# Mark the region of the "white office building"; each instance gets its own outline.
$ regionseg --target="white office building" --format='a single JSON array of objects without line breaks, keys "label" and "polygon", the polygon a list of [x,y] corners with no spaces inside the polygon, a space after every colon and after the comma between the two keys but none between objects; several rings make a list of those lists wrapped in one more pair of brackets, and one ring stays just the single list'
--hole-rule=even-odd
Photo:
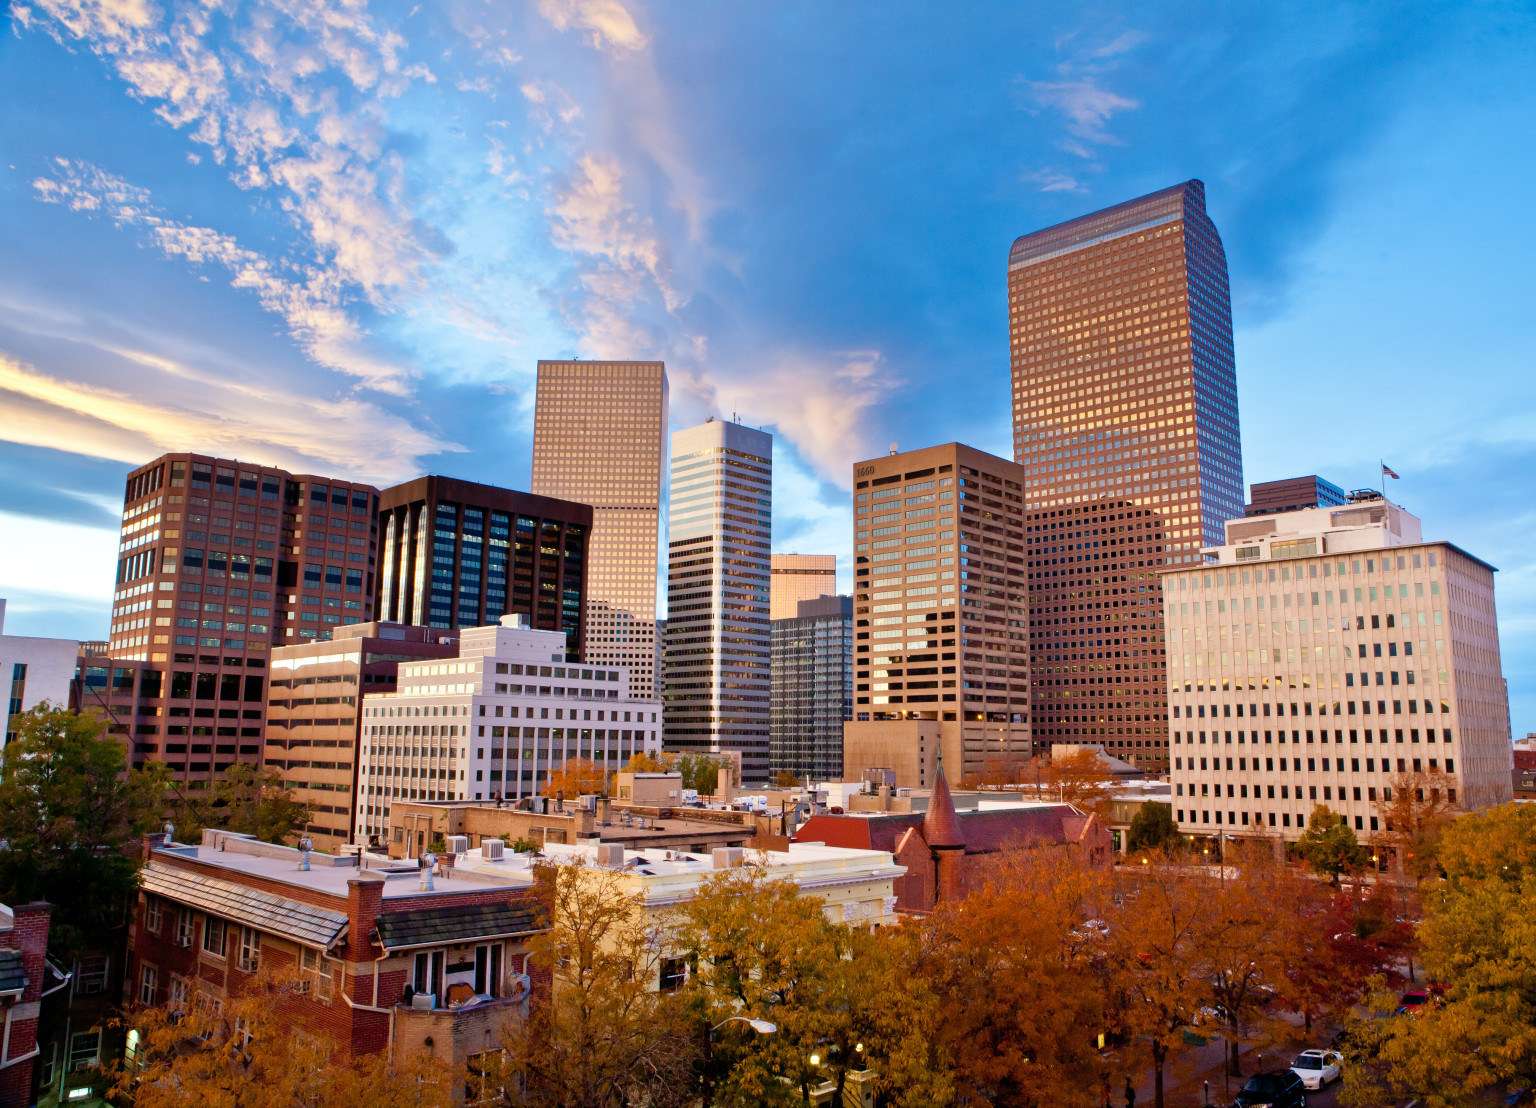
[{"label": "white office building", "polygon": [[458,658],[400,662],[396,691],[363,697],[356,805],[359,836],[387,834],[392,800],[458,800],[515,799],[540,793],[551,772],[580,757],[617,771],[636,753],[658,754],[661,748],[660,703],[632,696],[628,669],[566,664],[564,633],[527,629],[518,615],[509,615],[498,625],[462,631]]},{"label": "white office building", "polygon": [[1511,799],[1511,743],[1508,704],[1501,668],[1492,567],[1448,542],[1425,542],[1418,518],[1374,494],[1355,493],[1348,504],[1229,521],[1224,546],[1205,549],[1206,564],[1169,570],[1163,576],[1167,637],[1174,816],[1185,833],[1300,837],[1317,804],[1342,814],[1363,839],[1384,829],[1381,810],[1401,774],[1468,810]]},{"label": "white office building", "polygon": [[46,702],[62,707],[68,706],[70,681],[74,677],[79,648],[78,640],[6,635],[4,631],[6,600],[0,597],[0,678],[5,692],[4,741],[8,745],[14,737],[14,717]]},{"label": "white office building", "polygon": [[770,736],[770,562],[772,471],[772,435],[736,423],[713,420],[672,434],[668,551],[668,613],[664,659],[665,745],[671,752],[713,754],[734,750],[741,755],[742,783],[750,788],[768,783]]}]

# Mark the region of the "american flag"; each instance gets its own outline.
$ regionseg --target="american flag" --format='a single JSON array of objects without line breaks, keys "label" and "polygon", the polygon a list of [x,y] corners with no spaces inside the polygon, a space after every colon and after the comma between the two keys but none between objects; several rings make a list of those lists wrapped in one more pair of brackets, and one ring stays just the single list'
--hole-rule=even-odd
[{"label": "american flag", "polygon": [[1384,463],[1381,463],[1381,470],[1384,477],[1389,477],[1395,480],[1400,479],[1399,475]]}]

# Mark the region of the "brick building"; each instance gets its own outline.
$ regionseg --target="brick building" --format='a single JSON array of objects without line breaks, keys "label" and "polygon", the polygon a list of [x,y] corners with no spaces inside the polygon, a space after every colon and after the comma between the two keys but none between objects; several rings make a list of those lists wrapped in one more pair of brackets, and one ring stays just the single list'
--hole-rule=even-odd
[{"label": "brick building", "polygon": [[11,908],[0,906],[0,1009],[3,1013],[4,1035],[0,1042],[0,1108],[25,1108],[31,1101],[41,999],[45,980],[45,965],[51,910],[48,904],[38,902]]},{"label": "brick building", "polygon": [[345,1055],[424,1050],[455,1066],[497,1041],[506,1022],[524,1018],[531,993],[549,984],[529,976],[527,941],[544,926],[542,912],[526,885],[490,874],[440,874],[366,858],[310,853],[306,861],[301,851],[209,829],[196,847],[165,842],[162,836],[149,836],[140,896],[130,931],[126,993],[138,1003],[182,1005],[233,996],[261,969],[296,975],[305,988],[293,991],[286,1016],[305,1031],[327,1034]]}]

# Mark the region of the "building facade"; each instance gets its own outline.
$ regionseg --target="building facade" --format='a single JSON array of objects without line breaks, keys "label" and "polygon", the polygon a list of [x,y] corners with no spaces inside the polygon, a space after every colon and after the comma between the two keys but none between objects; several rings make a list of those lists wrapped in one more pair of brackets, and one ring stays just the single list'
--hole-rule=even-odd
[{"label": "building facade", "polygon": [[663,362],[539,361],[530,489],[534,494],[592,505],[592,530],[587,549],[586,638],[582,661],[595,665],[622,665],[632,672],[636,696],[652,697],[655,683],[658,558],[668,410],[668,383]]},{"label": "building facade", "polygon": [[1170,568],[1165,575],[1175,818],[1186,833],[1299,837],[1319,803],[1343,815],[1362,837],[1384,830],[1380,807],[1408,775],[1415,788],[1442,790],[1445,800],[1469,810],[1511,799],[1511,743],[1499,648],[1492,567],[1447,542],[1424,542],[1417,518],[1371,492],[1344,506],[1296,510],[1230,521],[1225,545],[1210,549],[1211,564]]},{"label": "building facade", "polygon": [[1305,508],[1339,506],[1346,502],[1345,490],[1318,476],[1310,476],[1255,483],[1250,486],[1250,502],[1244,507],[1244,516],[1255,516]]},{"label": "building facade", "polygon": [[836,595],[836,555],[772,554],[770,561],[770,620],[797,618],[799,601]]},{"label": "building facade", "polygon": [[300,982],[276,1001],[285,1025],[333,1044],[344,1059],[387,1051],[398,1061],[423,1052],[456,1069],[490,1048],[527,1013],[531,995],[548,995],[549,976],[530,964],[529,941],[547,925],[526,883],[486,873],[455,873],[450,881],[430,870],[278,846],[210,828],[197,845],[166,843],[161,835],[151,837],[129,939],[128,1000],[178,1009],[223,1006],[265,969]]},{"label": "building facade", "polygon": [[532,627],[565,633],[568,658],[578,659],[584,647],[584,597],[593,509],[588,505],[439,476],[428,476],[387,489],[380,495],[379,518],[382,545],[377,610],[382,621],[447,629],[485,626],[510,613],[523,613]]},{"label": "building facade", "polygon": [[233,763],[260,761],[269,656],[273,645],[326,639],[333,629],[371,619],[375,584],[377,490],[372,486],[194,454],[168,454],[131,473],[127,479],[108,658],[81,658],[77,704],[105,710],[113,733],[129,736],[132,762],[167,762],[177,780],[198,788]]},{"label": "building facade", "polygon": [[8,635],[4,634],[6,601],[0,597],[0,677],[5,697],[2,735],[7,746],[14,738],[13,718],[46,702],[61,707],[68,706],[80,645],[76,640]]},{"label": "building facade", "polygon": [[0,1010],[3,1014],[5,1033],[0,1042],[0,1108],[23,1108],[35,1102],[34,1068],[38,1066],[39,1017],[46,986],[50,983],[46,958],[52,908],[45,902],[36,902],[12,907],[0,904]]},{"label": "building facade", "polygon": [[770,768],[773,773],[788,772],[796,778],[823,781],[839,778],[843,769],[843,725],[852,718],[853,666],[853,609],[851,596],[826,596],[798,601],[796,617],[771,620],[771,679]]},{"label": "building facade", "polygon": [[[1192,181],[1019,238],[1011,249],[1008,268],[1015,458],[1027,468],[1031,531],[1032,645],[1039,692],[1034,709],[1038,741],[1078,741],[1084,736],[1142,745],[1115,749],[1165,766],[1167,727],[1161,696],[1163,651],[1159,568],[1199,562],[1201,546],[1220,542],[1223,522],[1242,514],[1242,475],[1230,302],[1225,259],[1219,234],[1205,211],[1203,184]],[[1106,626],[1105,613],[1130,607],[1137,617],[1129,626]]]},{"label": "building facade", "polygon": [[279,771],[296,799],[310,806],[311,817],[304,830],[323,850],[354,841],[357,829],[356,793],[362,711],[370,696],[395,691],[400,662],[457,657],[457,632],[372,622],[335,629],[333,640],[275,648],[272,654],[263,764]]},{"label": "building facade", "polygon": [[855,723],[914,719],[938,721],[949,766],[963,776],[982,772],[990,762],[1026,762],[1031,755],[1028,613],[1023,467],[956,442],[854,463],[854,517]]},{"label": "building facade", "polygon": [[504,616],[502,624],[461,630],[457,656],[439,661],[399,661],[396,690],[367,697],[362,705],[359,782],[354,804],[358,835],[386,838],[394,800],[450,801],[516,799],[541,793],[551,774],[573,759],[588,759],[609,770],[621,769],[634,754],[659,754],[661,747],[660,702],[632,696],[627,670],[565,665],[561,634],[519,626],[518,616]]},{"label": "building facade", "polygon": [[668,568],[668,614],[664,658],[665,746],[681,753],[739,752],[744,787],[760,786],[768,782],[770,735],[770,586],[772,435],[736,423],[712,420],[703,425],[673,432],[671,443]]}]

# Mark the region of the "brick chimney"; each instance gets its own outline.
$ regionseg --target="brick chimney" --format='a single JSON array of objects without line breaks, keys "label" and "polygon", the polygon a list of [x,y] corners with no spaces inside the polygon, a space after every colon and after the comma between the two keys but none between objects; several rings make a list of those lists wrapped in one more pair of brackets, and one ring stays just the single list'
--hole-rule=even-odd
[{"label": "brick chimney", "polygon": [[382,874],[364,870],[348,878],[348,939],[348,960],[355,962],[370,960],[376,956],[370,936],[382,911],[383,895],[386,881]]}]

